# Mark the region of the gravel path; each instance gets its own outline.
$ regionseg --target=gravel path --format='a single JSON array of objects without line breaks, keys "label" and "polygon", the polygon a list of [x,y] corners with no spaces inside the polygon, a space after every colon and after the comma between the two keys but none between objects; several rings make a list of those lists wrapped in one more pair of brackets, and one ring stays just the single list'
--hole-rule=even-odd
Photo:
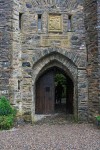
[{"label": "gravel path", "polygon": [[95,127],[91,124],[82,124],[68,123],[70,124],[65,124],[59,125],[55,124],[55,125],[46,124],[38,125],[30,126],[32,125],[26,125],[22,127],[8,131],[1,131],[0,134],[0,150],[100,150],[100,130]]}]

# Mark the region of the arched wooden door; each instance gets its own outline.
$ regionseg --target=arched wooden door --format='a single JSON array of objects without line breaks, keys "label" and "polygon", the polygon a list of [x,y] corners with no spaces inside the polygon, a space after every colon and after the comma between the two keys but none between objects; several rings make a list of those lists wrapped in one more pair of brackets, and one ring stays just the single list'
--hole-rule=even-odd
[{"label": "arched wooden door", "polygon": [[49,114],[54,113],[54,108],[55,92],[54,77],[54,71],[51,70],[47,72],[38,79],[36,83],[36,104],[35,113],[38,114]]}]

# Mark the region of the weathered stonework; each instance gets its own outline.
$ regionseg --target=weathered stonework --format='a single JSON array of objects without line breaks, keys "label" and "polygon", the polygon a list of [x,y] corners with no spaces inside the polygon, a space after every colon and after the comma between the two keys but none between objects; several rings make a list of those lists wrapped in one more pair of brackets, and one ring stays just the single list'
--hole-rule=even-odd
[{"label": "weathered stonework", "polygon": [[[99,68],[100,70],[99,42],[99,29],[95,28],[94,30],[94,23],[97,27],[97,9],[98,11],[98,21],[99,19],[99,8],[100,2],[96,3],[92,3],[92,0],[81,1],[73,0],[74,1],[68,0],[39,0],[41,1],[35,0],[9,0],[6,2],[5,0],[0,2],[0,11],[2,15],[0,17],[2,23],[0,25],[0,37],[2,43],[1,48],[2,52],[0,56],[0,67],[2,71],[0,74],[0,80],[1,84],[0,89],[0,95],[4,94],[8,96],[11,102],[19,111],[19,115],[21,115],[28,120],[34,120],[35,113],[36,89],[36,81],[43,72],[49,68],[55,66],[64,70],[64,71],[72,80],[74,84],[74,116],[80,120],[87,120],[92,117],[93,119],[93,114],[100,109],[100,80],[99,75],[100,77]],[[38,14],[41,14],[42,18],[41,17],[42,29],[38,30]],[[22,15],[21,20],[21,30],[19,24],[19,13],[23,14]],[[71,26],[69,31],[69,20]],[[71,20],[68,19],[70,14]],[[92,11],[94,14],[90,15]],[[5,18],[4,14],[7,14]],[[90,37],[93,36],[93,39]],[[91,17],[95,15],[95,17]],[[99,20],[98,25],[99,27]]]},{"label": "weathered stonework", "polygon": [[69,48],[70,44],[69,40],[69,36],[64,35],[64,36],[59,35],[53,36],[55,35],[49,35],[45,36],[46,35],[42,36],[41,42],[41,46],[44,47],[48,47],[56,45],[57,46],[62,47],[65,48],[63,47]]},{"label": "weathered stonework", "polygon": [[9,79],[11,75],[11,66],[12,60],[11,62],[12,54],[12,27],[11,23],[12,19],[11,21],[12,15],[12,1],[10,0],[6,1],[0,1],[0,95],[4,95],[8,96],[9,94]]},{"label": "weathered stonework", "polygon": [[89,120],[93,120],[92,119],[94,115],[94,114],[100,112],[100,56],[99,58],[100,54],[99,39],[99,28],[100,28],[99,24],[100,20],[99,15],[100,15],[99,13],[100,1],[95,0],[86,0],[84,3],[85,20],[86,36],[87,53],[87,57],[88,61],[87,68],[88,80],[89,86],[88,90],[89,96],[88,102],[89,110]]}]

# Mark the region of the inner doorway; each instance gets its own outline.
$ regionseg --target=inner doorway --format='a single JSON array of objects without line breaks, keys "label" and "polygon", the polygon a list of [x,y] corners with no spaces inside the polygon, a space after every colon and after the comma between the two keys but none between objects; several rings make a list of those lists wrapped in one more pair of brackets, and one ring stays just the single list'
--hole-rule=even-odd
[{"label": "inner doorway", "polygon": [[73,103],[73,93],[74,87],[73,82],[69,76],[61,69],[57,67],[53,67],[47,70],[42,74],[41,74],[36,83],[36,97],[35,114],[47,114],[60,113],[73,114],[74,110]]}]

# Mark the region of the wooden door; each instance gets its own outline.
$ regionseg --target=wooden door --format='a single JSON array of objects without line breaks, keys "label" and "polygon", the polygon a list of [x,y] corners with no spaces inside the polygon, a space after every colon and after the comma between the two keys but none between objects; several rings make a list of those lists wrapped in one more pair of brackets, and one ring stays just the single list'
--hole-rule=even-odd
[{"label": "wooden door", "polygon": [[54,102],[55,96],[54,81],[54,72],[52,71],[50,71],[46,73],[39,78],[36,84],[36,108],[35,113],[38,114],[50,114],[54,112]]}]

